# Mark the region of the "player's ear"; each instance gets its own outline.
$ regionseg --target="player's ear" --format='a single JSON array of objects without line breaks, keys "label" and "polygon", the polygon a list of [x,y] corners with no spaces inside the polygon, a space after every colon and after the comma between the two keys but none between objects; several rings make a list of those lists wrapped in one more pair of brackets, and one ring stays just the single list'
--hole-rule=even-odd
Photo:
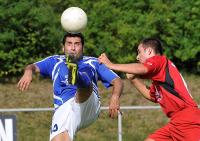
[{"label": "player's ear", "polygon": [[66,53],[65,52],[65,49],[63,45],[62,46],[62,52]]},{"label": "player's ear", "polygon": [[150,55],[153,53],[153,49],[149,47],[146,49],[146,50],[149,56]]}]

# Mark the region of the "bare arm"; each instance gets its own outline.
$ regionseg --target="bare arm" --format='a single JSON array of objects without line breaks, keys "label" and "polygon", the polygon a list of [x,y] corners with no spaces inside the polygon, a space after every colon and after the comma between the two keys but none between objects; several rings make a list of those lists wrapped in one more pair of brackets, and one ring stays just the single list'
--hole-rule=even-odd
[{"label": "bare arm", "polygon": [[104,64],[109,68],[116,71],[119,71],[127,73],[138,74],[138,75],[140,74],[141,75],[147,73],[148,69],[143,64],[139,63],[123,64],[115,64],[110,61],[107,57],[105,53],[104,53],[100,55],[98,59],[99,59],[99,62]]},{"label": "bare arm", "polygon": [[123,88],[123,84],[120,78],[117,78],[113,80],[112,83],[113,87],[112,94],[109,104],[109,116],[112,118],[117,117],[118,113],[118,112],[120,109],[120,98]]},{"label": "bare arm", "polygon": [[150,91],[147,87],[142,81],[143,80],[138,79],[137,76],[136,76],[132,74],[126,74],[126,76],[131,82],[138,91],[147,99],[151,101]]},{"label": "bare arm", "polygon": [[21,91],[27,90],[30,85],[30,84],[32,80],[32,74],[35,72],[40,72],[39,68],[34,64],[29,64],[31,65],[27,65],[24,71],[24,74],[23,75],[19,81],[17,85],[18,89]]}]

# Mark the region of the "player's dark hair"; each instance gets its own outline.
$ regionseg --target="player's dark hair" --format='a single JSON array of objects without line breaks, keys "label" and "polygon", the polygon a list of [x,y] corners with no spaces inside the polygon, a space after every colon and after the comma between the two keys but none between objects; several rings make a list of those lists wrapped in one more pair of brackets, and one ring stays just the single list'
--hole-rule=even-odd
[{"label": "player's dark hair", "polygon": [[155,53],[158,54],[162,55],[163,53],[163,49],[161,41],[157,38],[147,38],[143,39],[140,43],[141,44],[145,47],[152,47],[150,48],[154,49]]},{"label": "player's dark hair", "polygon": [[64,46],[67,36],[68,37],[77,37],[81,38],[81,42],[83,47],[84,45],[84,37],[82,33],[74,33],[66,32],[64,36],[62,42]]}]

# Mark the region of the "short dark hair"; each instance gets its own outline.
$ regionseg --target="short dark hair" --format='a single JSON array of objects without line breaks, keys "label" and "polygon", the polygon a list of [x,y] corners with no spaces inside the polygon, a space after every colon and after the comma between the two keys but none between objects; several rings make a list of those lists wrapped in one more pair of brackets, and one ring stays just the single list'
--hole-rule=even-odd
[{"label": "short dark hair", "polygon": [[152,47],[150,48],[154,49],[155,53],[158,54],[158,52],[161,56],[163,53],[163,49],[161,41],[157,38],[146,38],[144,39],[139,43],[145,46],[143,47]]},{"label": "short dark hair", "polygon": [[82,33],[74,33],[66,32],[64,36],[62,42],[64,46],[67,36],[68,37],[80,37],[81,38],[81,42],[83,46],[84,44],[84,37]]}]

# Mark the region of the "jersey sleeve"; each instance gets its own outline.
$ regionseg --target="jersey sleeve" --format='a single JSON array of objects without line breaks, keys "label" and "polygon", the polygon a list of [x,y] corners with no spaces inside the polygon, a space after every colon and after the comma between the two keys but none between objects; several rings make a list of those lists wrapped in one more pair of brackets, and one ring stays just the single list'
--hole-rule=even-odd
[{"label": "jersey sleeve", "polygon": [[[148,69],[148,73],[156,73],[158,71],[159,67],[159,61],[158,63],[157,58],[153,57],[154,58],[147,59],[145,63],[144,64]],[[156,60],[155,61],[155,59],[156,59]]]},{"label": "jersey sleeve", "polygon": [[53,58],[51,57],[47,57],[49,58],[46,58],[42,60],[35,63],[34,63],[40,70],[40,74],[45,77],[51,77],[51,75],[53,68],[53,63],[52,65]]},{"label": "jersey sleeve", "polygon": [[145,75],[142,76],[142,78],[148,78],[148,79],[150,78],[156,80],[160,80],[161,77],[164,73],[163,68],[165,67],[166,63],[166,58],[162,56],[156,56],[152,57],[148,59],[147,59],[145,63],[142,64],[147,67],[148,71]]},{"label": "jersey sleeve", "polygon": [[113,81],[115,78],[119,78],[119,77],[116,73],[109,69],[103,64],[99,64],[97,71],[98,75],[98,78],[101,82],[102,80],[103,85],[107,88],[111,86],[112,79]]}]

